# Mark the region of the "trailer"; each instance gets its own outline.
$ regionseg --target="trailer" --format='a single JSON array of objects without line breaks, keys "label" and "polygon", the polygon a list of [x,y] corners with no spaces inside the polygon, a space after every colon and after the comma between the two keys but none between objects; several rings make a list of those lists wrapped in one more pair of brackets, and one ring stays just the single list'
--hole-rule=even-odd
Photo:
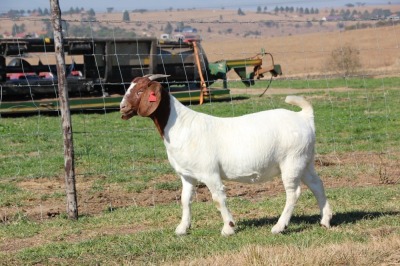
[{"label": "trailer", "polygon": [[[180,101],[192,103],[225,99],[230,97],[230,92],[226,84],[226,73],[231,69],[241,72],[240,76],[246,85],[251,84],[251,80],[262,75],[261,71],[262,59],[242,59],[225,61],[209,62],[199,40],[189,39],[174,41],[159,40],[154,38],[65,38],[63,43],[65,55],[67,80],[70,106],[71,110],[118,109],[119,103],[131,81],[135,77],[153,73],[170,75],[165,82],[171,93]],[[58,85],[54,48],[54,40],[50,38],[27,38],[25,39],[0,39],[0,114],[45,111],[58,111]],[[212,87],[213,83],[222,78],[224,82],[224,87]],[[255,68],[249,75],[243,75],[243,71],[250,66]],[[276,66],[271,68],[276,71]]]}]

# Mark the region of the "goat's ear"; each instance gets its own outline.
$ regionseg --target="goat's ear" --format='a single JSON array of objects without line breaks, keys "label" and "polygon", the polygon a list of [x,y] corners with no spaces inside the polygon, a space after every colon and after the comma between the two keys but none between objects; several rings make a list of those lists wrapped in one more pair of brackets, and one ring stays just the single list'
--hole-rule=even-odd
[{"label": "goat's ear", "polygon": [[142,93],[140,101],[138,110],[138,114],[143,117],[147,117],[153,114],[158,107],[160,103],[161,99],[161,93],[162,87],[160,83],[156,82],[150,82],[148,88]]}]

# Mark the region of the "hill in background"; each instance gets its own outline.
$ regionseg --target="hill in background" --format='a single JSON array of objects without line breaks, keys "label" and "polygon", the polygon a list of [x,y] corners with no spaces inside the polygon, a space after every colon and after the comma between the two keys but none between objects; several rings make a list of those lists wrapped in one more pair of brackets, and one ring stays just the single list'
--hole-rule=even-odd
[{"label": "hill in background", "polygon": [[[289,7],[276,7],[273,11],[260,7],[253,11],[220,9],[208,10],[178,10],[170,9],[161,11],[134,10],[122,12],[110,12],[96,14],[93,10],[71,10],[62,13],[62,17],[66,22],[63,28],[66,29],[65,36],[96,37],[159,37],[166,33],[171,38],[182,33],[182,28],[191,29],[191,33],[200,36],[207,55],[210,61],[251,57],[260,52],[262,48],[273,54],[276,62],[282,64],[285,76],[313,75],[327,70],[327,62],[333,51],[350,45],[358,50],[362,68],[367,73],[387,74],[396,73],[400,67],[399,58],[399,19],[400,5],[386,5],[382,6],[354,6],[335,9],[297,9]],[[4,37],[27,36],[42,37],[51,35],[51,25],[48,14],[31,12],[27,15],[1,18],[0,31]]]}]

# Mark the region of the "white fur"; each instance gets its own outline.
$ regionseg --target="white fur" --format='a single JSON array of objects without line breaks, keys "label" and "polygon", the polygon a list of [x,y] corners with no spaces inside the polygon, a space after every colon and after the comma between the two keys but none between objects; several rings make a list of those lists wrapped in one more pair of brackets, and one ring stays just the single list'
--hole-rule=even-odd
[{"label": "white fur", "polygon": [[129,95],[136,85],[136,83],[132,82],[126,92],[127,95]]},{"label": "white fur", "polygon": [[222,235],[230,235],[234,233],[234,223],[233,218],[226,206],[226,197],[221,179],[237,181],[248,183],[255,183],[267,181],[280,174],[287,194],[286,205],[277,223],[272,229],[272,233],[281,233],[288,224],[297,200],[300,194],[300,181],[306,184],[312,191],[316,197],[320,208],[322,217],[321,224],[329,228],[332,214],[329,204],[326,198],[322,182],[314,170],[314,154],[315,132],[313,117],[313,111],[311,105],[301,97],[293,96],[288,96],[285,101],[299,106],[304,109],[298,113],[283,109],[272,110],[231,118],[219,118],[196,112],[184,106],[177,100],[170,96],[171,112],[167,125],[164,131],[164,142],[171,165],[181,177],[183,185],[182,194],[182,206],[183,210],[182,221],[176,229],[176,234],[180,235],[185,234],[190,227],[190,203],[195,183],[199,181],[207,185],[217,206],[221,213],[224,223]]}]

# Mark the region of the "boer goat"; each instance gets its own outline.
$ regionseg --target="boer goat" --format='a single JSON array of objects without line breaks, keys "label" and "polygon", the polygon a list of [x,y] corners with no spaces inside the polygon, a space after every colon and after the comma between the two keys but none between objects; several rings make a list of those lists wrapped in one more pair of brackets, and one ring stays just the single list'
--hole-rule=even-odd
[{"label": "boer goat", "polygon": [[272,228],[272,233],[281,233],[288,225],[295,205],[300,195],[300,181],[307,185],[316,197],[321,213],[321,224],[329,229],[332,212],[324,191],[323,184],[314,168],[314,154],[315,132],[313,108],[303,97],[295,96],[287,96],[286,102],[300,107],[302,111],[296,112],[283,109],[270,110],[231,118],[221,118],[212,116],[194,111],[180,103],[177,99],[168,93],[155,79],[169,77],[165,75],[147,75],[143,77],[135,77],[119,105],[122,119],[126,120],[136,115],[151,118],[164,142],[170,164],[180,176],[182,183],[182,219],[175,231],[177,235],[186,234],[191,225],[191,199],[195,185],[199,181],[207,186],[222,216],[224,225],[221,233],[226,236],[234,234],[235,224],[234,220],[226,205],[226,197],[222,180],[229,180],[247,183],[258,183],[270,180],[276,176],[281,175],[286,193],[286,204],[278,221]]}]

